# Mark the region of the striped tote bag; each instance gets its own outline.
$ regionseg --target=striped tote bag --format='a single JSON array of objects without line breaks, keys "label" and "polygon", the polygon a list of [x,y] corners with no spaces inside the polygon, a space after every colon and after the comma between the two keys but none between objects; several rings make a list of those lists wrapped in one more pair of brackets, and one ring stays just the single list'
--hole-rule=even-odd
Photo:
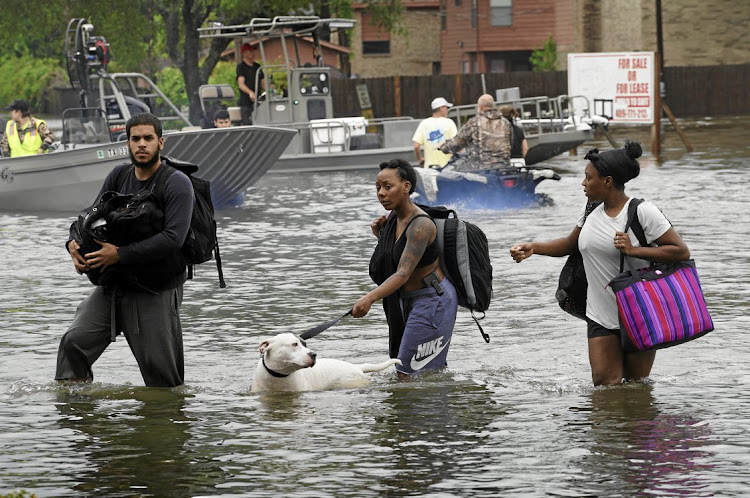
[{"label": "striped tote bag", "polygon": [[700,337],[713,330],[714,326],[706,305],[694,261],[692,259],[676,263],[654,263],[651,267],[635,270],[631,268],[621,273],[609,283],[616,296],[620,323],[622,347],[625,352],[647,351],[674,346]]}]

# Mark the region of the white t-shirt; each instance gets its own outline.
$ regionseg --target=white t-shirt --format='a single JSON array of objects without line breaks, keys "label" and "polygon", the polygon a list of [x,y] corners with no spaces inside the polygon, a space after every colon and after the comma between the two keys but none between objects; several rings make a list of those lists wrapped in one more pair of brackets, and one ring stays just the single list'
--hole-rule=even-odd
[{"label": "white t-shirt", "polygon": [[457,127],[453,120],[445,117],[430,117],[423,120],[419,125],[413,136],[412,141],[422,145],[424,149],[425,166],[437,165],[442,167],[450,160],[451,155],[442,153],[437,147],[457,135]]},{"label": "white t-shirt", "polygon": [[[582,256],[588,284],[586,314],[588,318],[609,329],[619,329],[618,310],[614,293],[608,284],[620,271],[620,251],[614,247],[615,232],[624,230],[627,221],[629,199],[617,216],[611,217],[606,214],[603,203],[593,210],[583,223],[583,211],[577,225],[582,228],[578,240],[578,246]],[[643,228],[647,243],[651,244],[665,233],[672,226],[659,209],[650,202],[642,202],[637,209],[638,220]],[[631,227],[627,232],[632,246],[641,246]],[[635,258],[630,259],[636,268],[649,266],[650,262]]]}]

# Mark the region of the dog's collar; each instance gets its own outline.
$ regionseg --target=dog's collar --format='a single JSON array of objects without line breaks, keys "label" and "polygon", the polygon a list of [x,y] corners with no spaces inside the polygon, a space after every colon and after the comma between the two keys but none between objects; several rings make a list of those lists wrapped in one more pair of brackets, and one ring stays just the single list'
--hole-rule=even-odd
[{"label": "dog's collar", "polygon": [[260,356],[262,360],[262,364],[269,374],[274,377],[279,378],[283,378],[288,377],[288,374],[283,374],[270,369],[267,366],[264,359],[265,355]]}]

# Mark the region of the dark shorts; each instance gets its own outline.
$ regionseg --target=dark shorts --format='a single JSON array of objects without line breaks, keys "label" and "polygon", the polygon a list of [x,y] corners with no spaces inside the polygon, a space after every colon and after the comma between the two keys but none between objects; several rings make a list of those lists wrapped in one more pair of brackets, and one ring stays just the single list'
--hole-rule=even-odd
[{"label": "dark shorts", "polygon": [[598,337],[602,337],[610,335],[620,336],[620,329],[608,329],[596,322],[587,318],[586,320],[587,324],[587,336],[589,339]]},{"label": "dark shorts", "polygon": [[457,313],[457,295],[455,289],[448,279],[444,278],[441,285],[444,291],[443,295],[438,295],[435,289],[430,287],[407,293],[401,294],[401,302],[406,319],[406,323],[398,354],[398,358],[402,361],[402,365],[396,365],[397,371],[408,374],[412,374],[427,370],[433,370],[443,368],[447,365],[447,356]]}]

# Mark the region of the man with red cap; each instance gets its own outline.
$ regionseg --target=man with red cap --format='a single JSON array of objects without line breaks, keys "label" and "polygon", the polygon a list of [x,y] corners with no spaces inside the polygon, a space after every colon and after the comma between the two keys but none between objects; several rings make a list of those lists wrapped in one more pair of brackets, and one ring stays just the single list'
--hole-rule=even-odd
[{"label": "man with red cap", "polygon": [[253,59],[253,46],[248,43],[244,43],[241,48],[242,61],[237,65],[236,74],[240,95],[239,104],[241,111],[241,125],[247,125],[252,124],[252,119],[253,105],[257,98],[258,88],[261,92],[265,90],[264,79],[264,75],[261,66]]}]

